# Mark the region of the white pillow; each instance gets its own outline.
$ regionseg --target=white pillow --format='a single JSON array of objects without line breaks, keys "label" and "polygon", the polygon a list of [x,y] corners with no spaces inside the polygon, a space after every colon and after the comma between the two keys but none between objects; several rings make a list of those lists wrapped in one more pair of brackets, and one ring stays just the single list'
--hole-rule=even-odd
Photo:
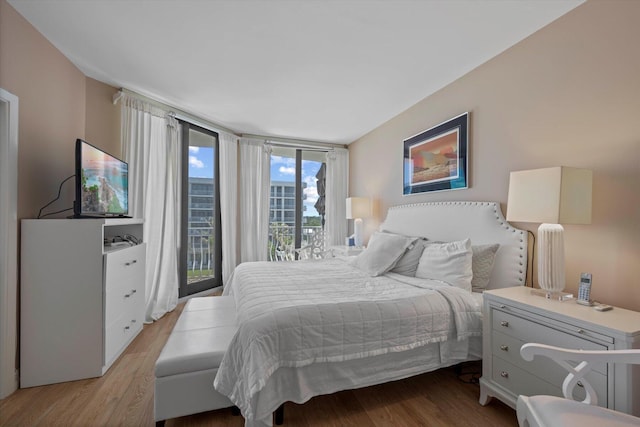
[{"label": "white pillow", "polygon": [[416,277],[438,280],[444,281],[456,287],[471,291],[472,269],[472,256],[471,243],[470,238],[462,241],[439,243],[435,243],[427,242],[419,262],[416,272]]},{"label": "white pillow", "polygon": [[419,261],[428,240],[419,237],[405,252],[390,271],[396,273],[411,277],[415,277],[415,275]]},{"label": "white pillow", "polygon": [[371,276],[378,276],[393,268],[399,258],[403,255],[405,251],[417,238],[388,233],[375,232],[370,239],[367,248],[355,258],[350,263]]},{"label": "white pillow", "polygon": [[488,244],[486,245],[477,245],[472,246],[472,269],[473,275],[471,283],[473,292],[481,292],[487,288],[493,268],[497,251],[499,247],[499,244]]}]

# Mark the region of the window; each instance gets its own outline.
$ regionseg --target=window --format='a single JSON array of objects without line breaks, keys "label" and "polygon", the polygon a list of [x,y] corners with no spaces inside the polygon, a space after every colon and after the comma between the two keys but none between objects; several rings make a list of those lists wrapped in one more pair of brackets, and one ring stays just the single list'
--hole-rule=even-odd
[{"label": "window", "polygon": [[316,233],[321,232],[324,216],[324,194],[320,195],[318,189],[318,180],[322,181],[319,187],[324,188],[324,167],[326,156],[326,152],[283,147],[273,147],[271,159],[271,183],[269,245],[269,260],[296,259],[295,250],[306,245]]},{"label": "window", "polygon": [[181,215],[182,219],[180,256],[181,262],[179,296],[183,297],[222,285],[220,212],[218,154],[218,137],[216,133],[186,122],[182,122],[182,181]]}]

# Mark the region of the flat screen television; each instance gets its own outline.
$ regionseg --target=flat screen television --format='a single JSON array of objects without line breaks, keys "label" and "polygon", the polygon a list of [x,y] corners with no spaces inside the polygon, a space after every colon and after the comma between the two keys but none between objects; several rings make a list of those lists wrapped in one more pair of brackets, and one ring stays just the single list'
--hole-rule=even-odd
[{"label": "flat screen television", "polygon": [[81,139],[77,139],[75,152],[76,182],[76,199],[74,205],[74,217],[126,217],[128,213],[128,164],[101,150]]}]

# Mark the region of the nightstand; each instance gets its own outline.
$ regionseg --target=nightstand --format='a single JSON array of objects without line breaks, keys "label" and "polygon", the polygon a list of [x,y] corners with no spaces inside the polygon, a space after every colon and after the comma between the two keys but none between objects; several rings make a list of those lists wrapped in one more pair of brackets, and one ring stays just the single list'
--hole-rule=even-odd
[{"label": "nightstand", "polygon": [[336,246],[332,246],[329,248],[334,256],[353,256],[358,255],[366,248],[360,247],[341,245]]},{"label": "nightstand", "polygon": [[[567,374],[565,370],[547,358],[537,357],[531,362],[524,361],[520,355],[520,347],[527,342],[533,342],[575,349],[604,350],[640,348],[640,313],[619,308],[604,312],[599,312],[590,307],[579,305],[573,300],[563,302],[544,298],[531,294],[531,287],[512,287],[484,292],[483,323],[483,370],[480,382],[480,404],[486,405],[493,396],[515,409],[517,398],[520,394],[528,396],[540,394],[562,396],[562,383]],[[640,417],[640,371],[632,365],[603,364],[587,376],[597,393],[599,405]],[[579,389],[575,397],[584,399],[584,391]]]}]

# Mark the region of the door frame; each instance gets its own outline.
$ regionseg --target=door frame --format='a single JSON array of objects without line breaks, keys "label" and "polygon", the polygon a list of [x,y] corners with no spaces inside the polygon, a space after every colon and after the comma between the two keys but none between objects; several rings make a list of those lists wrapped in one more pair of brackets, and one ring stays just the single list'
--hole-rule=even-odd
[{"label": "door frame", "polygon": [[[180,236],[179,289],[179,298],[209,290],[222,285],[222,237],[220,203],[219,140],[219,133],[179,119],[182,128],[181,155],[182,166],[181,183],[181,198],[180,209],[181,215]],[[186,243],[188,239],[188,215],[189,185],[188,181],[189,171],[189,130],[194,130],[215,138],[214,151],[215,160],[214,169],[214,247],[214,263],[213,267],[214,275],[213,279],[207,279],[195,284],[187,285],[184,281],[187,275],[187,256],[188,247]]]},{"label": "door frame", "polygon": [[0,264],[0,400],[6,397],[18,389],[18,375],[16,367],[17,356],[18,328],[17,316],[18,308],[17,290],[18,286],[18,223],[17,219],[18,151],[18,112],[19,102],[18,97],[0,87],[0,207]]}]

